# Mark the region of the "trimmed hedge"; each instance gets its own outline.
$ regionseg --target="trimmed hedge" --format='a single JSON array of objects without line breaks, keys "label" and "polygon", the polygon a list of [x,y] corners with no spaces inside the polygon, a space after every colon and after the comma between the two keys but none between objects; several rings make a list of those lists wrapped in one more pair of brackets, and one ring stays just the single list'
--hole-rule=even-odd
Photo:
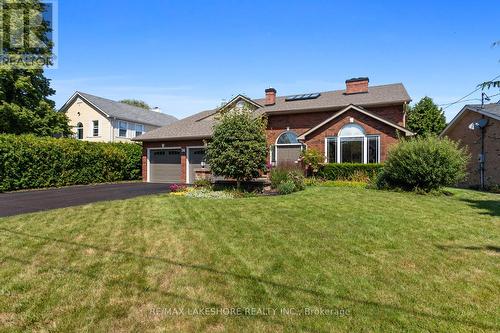
[{"label": "trimmed hedge", "polygon": [[329,163],[331,164],[326,164],[321,167],[317,175],[320,178],[331,180],[339,180],[360,181],[364,179],[372,179],[376,178],[378,174],[382,171],[382,164],[372,164],[350,163]]},{"label": "trimmed hedge", "polygon": [[140,145],[127,143],[97,143],[80,141],[73,139],[58,139],[46,137],[41,138],[31,135],[0,135],[0,192],[13,190],[48,187],[109,182],[141,179],[141,161],[142,149]]}]

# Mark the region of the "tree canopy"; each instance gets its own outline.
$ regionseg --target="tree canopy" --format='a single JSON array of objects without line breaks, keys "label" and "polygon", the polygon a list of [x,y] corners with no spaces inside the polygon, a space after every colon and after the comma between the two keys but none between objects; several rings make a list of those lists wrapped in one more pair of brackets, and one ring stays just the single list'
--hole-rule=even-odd
[{"label": "tree canopy", "polygon": [[417,104],[409,108],[407,116],[407,127],[412,131],[418,135],[437,135],[441,133],[446,126],[446,119],[443,110],[436,105],[431,98],[426,96],[420,100]]},{"label": "tree canopy", "polygon": [[223,113],[217,120],[214,130],[213,136],[207,147],[207,160],[214,175],[236,179],[239,187],[241,182],[250,180],[259,176],[259,172],[265,169],[266,165],[267,148],[265,128],[266,130],[266,119],[259,117],[254,117],[248,109],[244,108],[243,110],[233,110]]},{"label": "tree canopy", "polygon": [[[71,133],[67,117],[63,114],[55,111],[55,103],[48,98],[56,92],[50,86],[50,80],[44,76],[43,65],[30,64],[26,65],[13,65],[4,63],[0,67],[0,133],[10,133],[15,134],[32,133],[42,136],[50,136],[59,134],[67,135]],[[52,44],[48,38],[49,26],[43,21],[41,25],[31,27],[30,32],[42,42],[34,48],[25,43],[21,46],[12,42],[11,38],[5,38],[2,47],[3,54],[15,57],[25,54],[29,54],[46,58],[52,56]],[[23,17],[18,17],[20,13],[34,15],[33,11],[40,13],[44,11],[44,6],[39,0],[30,0],[21,2],[16,2],[16,6],[26,6],[26,12],[15,10],[9,10],[8,3],[4,4],[3,13],[3,31],[12,31],[12,25],[21,25],[17,28],[22,30],[24,22]],[[6,25],[10,25],[9,30]]]},{"label": "tree canopy", "polygon": [[124,99],[119,101],[120,103],[124,103],[133,106],[143,109],[147,110],[151,110],[151,108],[145,101],[134,99]]}]

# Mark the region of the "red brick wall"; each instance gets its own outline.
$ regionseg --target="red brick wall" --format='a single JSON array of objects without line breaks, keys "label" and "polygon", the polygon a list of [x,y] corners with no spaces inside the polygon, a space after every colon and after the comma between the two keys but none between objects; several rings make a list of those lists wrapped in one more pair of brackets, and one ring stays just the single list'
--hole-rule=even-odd
[{"label": "red brick wall", "polygon": [[[468,125],[480,119],[484,116],[474,112],[466,111],[462,118],[456,122],[454,126],[448,131],[446,136],[455,141],[460,141],[461,146],[467,146],[471,155],[471,159],[468,165],[467,170],[469,175],[467,180],[459,185],[466,186],[476,186],[480,185],[479,161],[478,160],[481,149],[481,130],[469,130]],[[500,121],[486,117],[489,121],[488,125],[485,129],[484,149],[485,155],[485,181],[486,185],[500,184]]]},{"label": "red brick wall", "polygon": [[[305,142],[308,148],[312,148],[317,150],[324,154],[325,152],[325,137],[338,136],[338,133],[343,126],[349,123],[352,116],[354,122],[360,125],[364,128],[367,135],[380,135],[380,141],[381,149],[380,156],[382,161],[386,160],[388,148],[399,141],[396,130],[392,127],[354,110],[348,111],[311,134],[306,138]],[[287,126],[292,131],[299,135],[305,132],[333,115],[335,112],[317,112],[319,113],[303,114],[277,115],[269,116],[268,123],[267,139],[270,146],[275,143],[280,134],[287,130]],[[371,112],[390,112],[379,109]]]},{"label": "red brick wall", "polygon": [[[373,134],[380,135],[381,143],[381,161],[385,160],[387,155],[387,151],[390,146],[398,141],[396,132],[394,128],[354,110],[351,110],[316,131],[306,138],[305,142],[309,148],[313,148],[318,150],[324,154],[325,146],[324,141],[326,136],[336,136],[341,128],[348,123],[350,117],[354,118],[354,121],[364,127],[367,135]],[[329,111],[327,112],[312,112],[292,114],[274,114],[269,116],[268,121],[267,140],[269,145],[274,144],[279,135],[285,131],[288,127],[299,135],[316,126],[339,111]],[[143,181],[147,181],[147,148],[161,148],[163,143],[165,147],[178,147],[185,148],[189,146],[203,146],[203,140],[190,140],[188,141],[170,141],[148,142],[143,142],[143,153],[142,168]],[[369,111],[392,122],[403,125],[404,114],[403,111],[403,104],[398,106],[393,106],[370,108]],[[185,183],[186,175],[186,156],[184,152],[181,156],[181,161],[182,175],[180,181]]]},{"label": "red brick wall", "polygon": [[184,183],[186,180],[186,147],[195,146],[203,146],[204,144],[203,140],[186,140],[182,141],[169,141],[147,142],[143,142],[142,170],[142,174],[143,182],[147,182],[147,148],[162,148],[162,143],[165,148],[172,147],[179,147],[184,148],[185,152],[181,154],[181,177],[178,182]]}]

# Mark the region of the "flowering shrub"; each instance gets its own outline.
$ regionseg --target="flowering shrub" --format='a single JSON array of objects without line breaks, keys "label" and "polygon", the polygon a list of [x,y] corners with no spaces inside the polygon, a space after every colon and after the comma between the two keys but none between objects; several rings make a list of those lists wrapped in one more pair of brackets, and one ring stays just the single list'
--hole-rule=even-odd
[{"label": "flowering shrub", "polygon": [[178,192],[182,192],[186,191],[186,185],[178,184],[173,184],[169,186],[170,191],[173,193]]}]

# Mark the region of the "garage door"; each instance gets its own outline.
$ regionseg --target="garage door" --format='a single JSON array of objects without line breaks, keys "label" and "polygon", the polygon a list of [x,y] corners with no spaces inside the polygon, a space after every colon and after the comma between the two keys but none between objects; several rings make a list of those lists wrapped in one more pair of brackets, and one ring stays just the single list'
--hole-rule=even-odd
[{"label": "garage door", "polygon": [[288,165],[295,164],[295,163],[299,158],[302,150],[302,146],[298,145],[279,145],[276,147],[277,157],[277,165]]},{"label": "garage door", "polygon": [[181,178],[181,149],[155,149],[150,151],[150,182],[159,183],[176,183],[180,182]]},{"label": "garage door", "polygon": [[[203,148],[189,148],[189,153],[188,157],[189,161],[189,177],[188,181],[192,184],[195,180],[195,170],[198,169],[202,168],[202,163],[205,159],[205,149]],[[205,168],[208,168],[208,165],[205,165]]]}]

